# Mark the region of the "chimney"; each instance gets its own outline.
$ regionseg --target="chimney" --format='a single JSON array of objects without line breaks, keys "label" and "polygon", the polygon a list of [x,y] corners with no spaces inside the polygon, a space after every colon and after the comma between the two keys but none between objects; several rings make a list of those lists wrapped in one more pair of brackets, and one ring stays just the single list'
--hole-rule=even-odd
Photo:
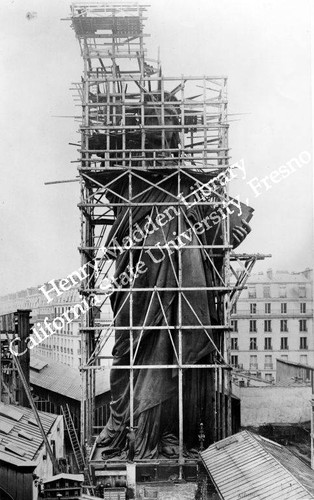
[{"label": "chimney", "polygon": [[301,274],[302,274],[306,277],[304,278],[311,279],[312,279],[313,274],[313,270],[307,267]]}]

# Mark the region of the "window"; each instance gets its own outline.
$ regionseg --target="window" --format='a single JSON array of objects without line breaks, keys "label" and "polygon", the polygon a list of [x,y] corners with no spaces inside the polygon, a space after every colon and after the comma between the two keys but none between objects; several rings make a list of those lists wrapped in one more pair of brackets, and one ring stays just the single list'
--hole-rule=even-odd
[{"label": "window", "polygon": [[250,306],[250,314],[256,314],[256,305],[257,307],[256,303],[251,303]]},{"label": "window", "polygon": [[283,350],[288,350],[288,337],[282,337],[281,340],[280,345],[280,349]]},{"label": "window", "polygon": [[300,303],[300,312],[301,314],[305,314],[306,312],[306,303]]},{"label": "window", "polygon": [[303,364],[307,364],[308,362],[308,356],[306,355],[300,355],[300,363]]},{"label": "window", "polygon": [[250,327],[250,332],[257,332],[257,324],[256,320],[250,320],[249,329]]},{"label": "window", "polygon": [[270,332],[272,331],[271,324],[271,320],[264,320],[264,331],[266,332]]},{"label": "window", "polygon": [[299,331],[302,332],[306,332],[307,330],[307,321],[303,319],[301,320],[299,320]]},{"label": "window", "polygon": [[265,337],[264,342],[264,349],[267,350],[272,350],[272,338],[270,337]]},{"label": "window", "polygon": [[269,298],[271,297],[270,290],[270,286],[264,286],[263,289],[263,297],[265,298]]},{"label": "window", "polygon": [[287,320],[280,320],[280,331],[282,332],[286,332],[288,331],[288,327]]},{"label": "window", "polygon": [[273,380],[273,375],[270,373],[265,373],[265,380],[269,382],[272,382]]},{"label": "window", "polygon": [[265,303],[265,313],[267,314],[271,314],[271,303]]},{"label": "window", "polygon": [[236,320],[231,320],[231,326],[234,332],[237,332],[238,330],[238,321]]},{"label": "window", "polygon": [[306,287],[304,286],[299,286],[299,297],[301,298],[305,298],[306,296]]},{"label": "window", "polygon": [[307,338],[308,337],[300,337],[300,349],[308,349]]},{"label": "window", "polygon": [[257,338],[255,337],[251,337],[250,340],[250,350],[257,350]]},{"label": "window", "polygon": [[238,355],[232,355],[231,358],[231,365],[235,367],[239,366],[238,365]]},{"label": "window", "polygon": [[287,312],[287,303],[281,303],[281,314],[286,314]]},{"label": "window", "polygon": [[279,288],[279,297],[281,298],[285,298],[287,296],[286,291],[286,286],[284,285],[280,285]]},{"label": "window", "polygon": [[254,286],[249,286],[248,289],[248,297],[251,298],[256,298],[256,287]]},{"label": "window", "polygon": [[265,355],[265,361],[264,368],[267,369],[273,369],[272,359],[272,355]]},{"label": "window", "polygon": [[231,350],[238,350],[238,338],[231,338]]},{"label": "window", "polygon": [[257,369],[258,367],[257,360],[257,356],[255,355],[250,355],[250,369]]}]

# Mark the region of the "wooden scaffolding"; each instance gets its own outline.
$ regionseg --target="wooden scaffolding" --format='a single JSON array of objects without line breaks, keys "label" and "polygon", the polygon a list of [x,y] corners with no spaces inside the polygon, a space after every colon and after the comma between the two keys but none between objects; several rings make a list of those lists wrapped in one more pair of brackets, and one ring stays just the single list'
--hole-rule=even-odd
[{"label": "wooden scaffolding", "polygon": [[[230,172],[228,140],[227,78],[223,76],[179,77],[167,77],[162,74],[160,61],[147,58],[144,42],[144,17],[148,6],[131,3],[73,3],[71,16],[72,26],[80,45],[84,66],[81,82],[76,85],[82,106],[80,162],[81,199],[79,205],[81,216],[81,261],[87,275],[80,292],[89,306],[81,325],[82,345],[82,442],[91,445],[97,432],[94,424],[95,370],[108,369],[108,355],[104,355],[106,347],[118,329],[129,331],[130,356],[129,363],[116,368],[129,370],[130,386],[130,427],[134,426],[133,405],[133,380],[135,371],[149,368],[159,370],[178,370],[179,464],[184,464],[183,422],[183,372],[188,369],[211,370],[214,375],[213,439],[218,440],[232,434],[231,413],[230,314],[232,304],[244,286],[249,273],[256,260],[262,256],[234,255],[230,242],[228,205],[230,201],[227,183],[215,186],[215,197],[198,198],[198,206],[214,206],[227,214],[219,221],[222,239],[206,246],[199,240],[189,248],[201,248],[212,267],[213,277],[211,285],[204,288],[221,298],[216,304],[222,321],[214,325],[203,324],[195,313],[195,325],[182,325],[182,301],[187,301],[188,294],[197,293],[198,288],[184,286],[184,274],[188,271],[182,268],[182,248],[177,249],[178,267],[175,290],[178,294],[178,314],[176,323],[157,327],[168,333],[175,329],[178,333],[178,346],[174,346],[176,361],[170,365],[145,366],[137,363],[137,350],[133,345],[134,332],[149,328],[154,335],[154,326],[137,325],[132,322],[132,283],[123,287],[123,293],[128,292],[130,325],[117,328],[115,317],[109,327],[96,315],[95,296],[99,307],[110,300],[108,291],[101,286],[112,274],[114,261],[109,250],[116,251],[115,247],[106,247],[106,241],[114,220],[114,209],[124,207],[130,239],[134,222],[134,210],[139,207],[150,206],[151,202],[138,195],[148,193],[153,189],[165,193],[167,183],[177,179],[177,192],[165,202],[155,202],[152,209],[156,211],[175,206],[179,213],[178,224],[184,220],[186,207],[191,200],[181,196],[181,185],[187,179],[195,186],[201,185],[199,180]],[[209,329],[221,332],[214,362],[201,364],[184,364],[182,354],[182,334],[187,327],[191,332],[202,328],[206,335]],[[150,249],[145,240],[128,248],[129,263],[132,270],[135,252],[142,252]],[[119,196],[115,190],[119,179],[128,180],[129,190],[127,197]],[[157,286],[142,289],[160,301],[160,294],[173,289]],[[147,146],[147,139],[156,131],[160,139],[157,147]],[[172,147],[167,138],[171,129],[179,139],[179,145]],[[175,108],[177,123],[168,125],[169,110]],[[133,187],[138,180],[144,186],[141,193],[133,193]],[[218,270],[214,263],[218,253],[222,258],[222,266]],[[160,248],[169,250],[168,241],[160,242]],[[156,121],[147,119],[147,108]],[[156,171],[162,177],[155,179]],[[230,282],[233,274],[236,283]]]}]

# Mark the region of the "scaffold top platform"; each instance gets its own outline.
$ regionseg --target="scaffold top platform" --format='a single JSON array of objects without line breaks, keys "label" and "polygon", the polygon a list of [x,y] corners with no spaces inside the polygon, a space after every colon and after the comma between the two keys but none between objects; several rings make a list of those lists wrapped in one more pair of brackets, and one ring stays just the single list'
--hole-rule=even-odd
[{"label": "scaffold top platform", "polygon": [[146,11],[146,7],[135,3],[131,4],[126,3],[88,4],[75,4],[71,6],[72,24],[73,28],[78,38],[82,38],[99,37],[103,38],[107,36],[121,37],[136,37],[142,35],[143,31],[143,21],[144,19],[142,14]]}]

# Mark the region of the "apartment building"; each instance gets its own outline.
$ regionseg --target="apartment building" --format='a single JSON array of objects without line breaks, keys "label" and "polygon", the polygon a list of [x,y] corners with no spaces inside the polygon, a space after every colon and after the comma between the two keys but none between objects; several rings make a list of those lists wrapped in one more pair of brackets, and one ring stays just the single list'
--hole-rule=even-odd
[{"label": "apartment building", "polygon": [[313,270],[307,269],[302,272],[268,271],[264,273],[252,274],[247,283],[247,288],[242,293],[232,312],[231,357],[231,362],[234,367],[247,371],[252,375],[261,377],[268,381],[274,381],[276,373],[276,359],[291,361],[314,366],[313,302]]},{"label": "apartment building", "polygon": [[[78,368],[81,363],[81,339],[80,332],[81,314],[74,314],[72,309],[82,301],[78,291],[78,287],[73,286],[70,290],[65,291],[59,296],[55,295],[50,303],[39,288],[41,285],[37,287],[32,287],[24,290],[9,294],[0,298],[0,315],[9,313],[18,309],[31,309],[31,322],[33,325],[33,333],[36,329],[38,333],[32,336],[42,339],[32,350],[36,354],[70,366]],[[103,325],[110,324],[112,315],[108,300],[99,313],[99,319]],[[58,328],[55,328],[53,323],[56,318],[64,317],[65,313],[69,321],[65,320],[63,325],[59,320]],[[110,354],[111,347],[113,342],[107,342],[106,354]],[[49,284],[45,283],[46,287],[50,288]],[[55,332],[51,335],[51,329]],[[76,308],[77,313],[81,311]]]}]

